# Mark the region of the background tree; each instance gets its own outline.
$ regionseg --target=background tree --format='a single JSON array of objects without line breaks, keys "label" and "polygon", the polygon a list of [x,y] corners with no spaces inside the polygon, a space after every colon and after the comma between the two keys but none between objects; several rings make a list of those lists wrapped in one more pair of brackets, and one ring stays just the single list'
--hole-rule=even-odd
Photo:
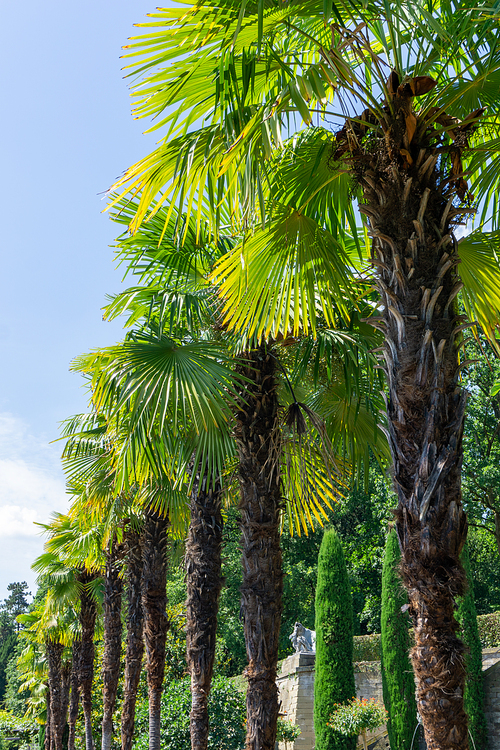
[{"label": "background tree", "polygon": [[318,558],[318,577],[316,589],[316,651],[314,697],[314,713],[315,747],[319,750],[354,750],[356,743],[356,737],[346,737],[326,726],[334,709],[334,704],[346,702],[355,695],[355,688],[353,664],[352,600],[342,547],[339,537],[334,529],[327,529],[324,534]]},{"label": "background tree", "polygon": [[31,594],[28,590],[28,584],[24,581],[22,582],[10,583],[7,587],[7,589],[10,593],[3,603],[0,607],[0,611],[5,613],[14,623],[14,626],[17,632],[22,627],[17,620],[18,615],[25,613],[27,610],[29,605],[28,598]]},{"label": "background tree", "polygon": [[483,335],[477,341],[471,335],[465,346],[466,358],[470,362],[463,375],[469,395],[467,415],[464,428],[464,449],[467,459],[464,463],[463,474],[464,505],[467,511],[470,525],[484,529],[495,539],[498,553],[500,553],[500,361]]},{"label": "background tree", "polygon": [[381,647],[382,680],[384,703],[389,715],[387,726],[391,750],[410,750],[417,723],[417,717],[415,697],[415,686],[412,667],[409,656],[410,649],[409,620],[407,612],[408,598],[403,588],[399,570],[401,556],[396,531],[391,529],[387,537],[382,577]]}]

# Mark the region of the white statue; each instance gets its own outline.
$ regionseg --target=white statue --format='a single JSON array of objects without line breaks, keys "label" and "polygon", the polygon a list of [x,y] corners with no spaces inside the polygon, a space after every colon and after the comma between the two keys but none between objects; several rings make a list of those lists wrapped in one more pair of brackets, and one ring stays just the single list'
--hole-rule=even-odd
[{"label": "white statue", "polygon": [[316,632],[306,628],[300,623],[296,622],[292,634],[289,636],[296,653],[315,653],[315,646]]}]

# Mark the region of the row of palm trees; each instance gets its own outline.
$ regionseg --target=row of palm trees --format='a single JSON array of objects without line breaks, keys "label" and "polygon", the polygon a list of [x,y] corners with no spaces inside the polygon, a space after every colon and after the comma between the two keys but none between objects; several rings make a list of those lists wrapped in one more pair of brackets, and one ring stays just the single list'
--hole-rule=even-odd
[{"label": "row of palm trees", "polygon": [[[477,321],[496,348],[495,328],[500,320],[500,273],[495,195],[500,171],[498,92],[500,81],[499,28],[495,4],[478,7],[467,0],[430,7],[422,2],[345,4],[313,0],[211,1],[153,12],[152,30],[129,44],[132,73],[138,75],[136,116],[154,116],[167,133],[156,150],[128,170],[113,188],[114,219],[130,228],[117,243],[118,256],[139,283],[109,302],[107,316],[127,313],[131,330],[123,344],[84,356],[74,365],[89,378],[94,423],[90,430],[70,426],[65,456],[78,498],[108,519],[104,537],[112,550],[119,522],[101,508],[126,500],[149,528],[151,554],[143,554],[142,614],[164,611],[163,570],[145,566],[160,563],[168,535],[182,534],[191,516],[186,553],[188,576],[188,659],[193,697],[191,724],[193,749],[207,747],[206,697],[209,691],[220,579],[220,533],[223,504],[230,501],[235,476],[239,482],[243,565],[242,607],[248,659],[247,750],[274,748],[277,708],[275,681],[282,578],[278,531],[283,518],[300,529],[321,516],[341,483],[343,465],[359,471],[369,445],[383,453],[375,418],[377,373],[386,377],[386,430],[398,498],[397,527],[416,643],[412,659],[428,748],[468,748],[467,722],[463,707],[464,672],[453,609],[465,583],[459,557],[467,533],[460,492],[461,440],[466,399],[460,385],[460,352],[468,322]],[[158,748],[157,697],[167,622],[144,623],[151,711],[150,745]],[[494,232],[481,228],[457,242],[457,225],[476,211],[493,223]],[[378,349],[379,369],[375,373],[369,349]],[[365,221],[361,228],[356,220],[355,200]],[[459,315],[459,292],[469,319]]]},{"label": "row of palm trees", "polygon": [[[274,748],[278,707],[275,681],[281,609],[282,574],[279,535],[284,518],[300,533],[324,518],[358,453],[360,467],[368,444],[381,459],[388,448],[374,418],[380,404],[370,391],[380,379],[368,350],[377,340],[354,310],[349,325],[330,332],[326,327],[319,342],[298,337],[285,342],[267,342],[250,349],[248,340],[220,330],[216,297],[201,273],[194,273],[197,252],[204,263],[213,246],[180,247],[174,230],[163,232],[164,209],[142,237],[122,237],[117,245],[133,273],[140,273],[141,282],[110,302],[109,311],[129,310],[134,327],[122,344],[81,357],[74,365],[88,376],[92,413],[72,418],[65,423],[63,460],[73,501],[69,516],[59,516],[43,527],[48,535],[45,552],[34,564],[49,592],[42,620],[64,616],[69,599],[75,616],[73,646],[73,687],[70,694],[59,687],[60,673],[49,669],[46,750],[60,750],[67,715],[72,750],[79,699],[83,708],[87,750],[92,750],[92,684],[94,673],[94,640],[98,611],[102,610],[103,668],[103,716],[101,746],[110,749],[120,672],[122,587],[125,582],[128,611],[121,735],[123,749],[132,747],[136,696],[145,645],[150,714],[150,749],[160,748],[160,703],[168,626],[166,592],[169,539],[187,536],[185,558],[187,582],[187,662],[192,684],[191,747],[206,748],[209,729],[207,703],[214,664],[218,600],[221,587],[221,552],[224,505],[236,502],[239,484],[243,562],[242,608],[248,657],[248,742],[253,747]],[[305,367],[316,387],[301,388],[300,403],[291,382],[300,380]],[[322,391],[329,410],[321,415],[305,403]],[[41,626],[46,653],[65,644],[56,634],[47,641],[45,625]]]},{"label": "row of palm trees", "polygon": [[[138,196],[128,228],[134,238],[165,208],[168,219],[183,212],[217,236],[230,228],[235,242],[216,263],[211,276],[223,304],[222,328],[255,338],[253,343],[319,333],[322,324],[335,329],[338,317],[362,292],[358,283],[370,279],[374,286],[370,322],[382,335],[380,357],[387,384],[386,427],[398,500],[396,522],[416,642],[413,655],[419,709],[429,748],[467,748],[467,720],[463,708],[464,668],[453,610],[466,582],[459,558],[468,528],[461,504],[460,475],[466,395],[461,387],[463,333],[472,322],[479,324],[497,350],[500,313],[499,235],[496,196],[500,171],[498,95],[500,76],[498,9],[493,2],[479,8],[468,0],[430,5],[420,1],[351,3],[296,0],[256,2],[213,1],[157,10],[127,49],[138,117],[152,117],[165,134],[157,149],[133,166],[114,184],[116,206],[128,196]],[[458,228],[477,213],[480,227],[458,242]],[[354,200],[364,220],[362,229],[355,221]],[[265,625],[272,641],[273,615]],[[459,293],[467,315],[459,314]]]}]

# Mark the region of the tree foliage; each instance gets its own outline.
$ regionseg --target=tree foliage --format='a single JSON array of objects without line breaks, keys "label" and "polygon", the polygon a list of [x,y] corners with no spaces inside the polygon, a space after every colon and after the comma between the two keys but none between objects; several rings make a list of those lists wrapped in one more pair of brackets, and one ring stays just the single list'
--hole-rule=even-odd
[{"label": "tree foliage", "polygon": [[[207,750],[239,750],[243,747],[245,734],[244,725],[244,695],[239,692],[227,678],[219,676],[214,679],[208,703],[209,708],[210,731]],[[191,704],[191,697],[189,679],[171,681],[162,693],[161,746],[178,750],[190,750],[191,746],[189,727],[189,715]],[[140,750],[148,750],[147,727],[147,704],[143,703],[138,707],[137,728],[137,736],[134,746]]]}]

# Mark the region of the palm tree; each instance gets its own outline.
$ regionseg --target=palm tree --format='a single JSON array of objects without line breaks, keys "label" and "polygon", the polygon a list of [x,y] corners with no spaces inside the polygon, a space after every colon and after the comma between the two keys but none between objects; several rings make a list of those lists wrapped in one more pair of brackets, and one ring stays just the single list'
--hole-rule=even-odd
[{"label": "palm tree", "polygon": [[[66,442],[62,456],[63,464],[68,480],[68,490],[73,496],[71,515],[80,526],[90,528],[98,536],[93,540],[97,548],[84,550],[86,563],[102,573],[104,594],[103,609],[103,695],[102,750],[110,750],[113,728],[112,719],[115,708],[120,672],[122,637],[121,613],[122,589],[121,561],[124,553],[123,536],[123,522],[130,505],[120,496],[113,497],[114,466],[113,461],[115,453],[114,436],[103,419],[94,414],[76,416],[66,421],[63,432]],[[81,655],[81,644],[78,644],[78,654]]]},{"label": "palm tree", "polygon": [[[259,674],[259,680],[250,679],[249,706],[271,707],[270,720],[266,724],[267,744],[273,745],[277,714],[277,696],[275,688],[277,653],[277,638],[262,645],[257,642],[266,636],[259,617],[269,599],[275,607],[274,628],[279,630],[281,585],[276,585],[267,568],[268,552],[273,548],[280,568],[279,527],[285,502],[282,498],[280,467],[283,462],[281,434],[285,426],[278,418],[278,380],[273,373],[279,364],[276,350],[264,346],[243,354],[235,360],[234,376],[240,382],[232,408],[235,413],[242,495],[242,533],[245,570],[253,570],[244,585],[244,613],[250,664],[249,674]],[[165,232],[163,225],[165,211],[161,208],[154,219],[132,237],[126,236],[119,239],[119,257],[142,282],[114,298],[106,311],[109,317],[127,311],[135,323],[142,317],[161,321],[165,330],[183,330],[192,337],[215,336],[219,344],[212,349],[212,356],[216,356],[224,339],[218,327],[218,312],[213,292],[205,279],[215,259],[226,251],[230,238],[215,243],[208,233],[196,239],[196,227],[174,215]],[[222,449],[228,460],[235,452],[227,440],[217,445],[209,429],[201,434],[211,448],[206,459],[190,460],[191,510],[186,557],[188,576],[187,626],[187,653],[192,682],[193,707],[191,714],[192,748],[205,748],[208,736],[207,700],[213,666],[218,595],[220,591],[220,551],[222,523],[220,509],[221,476],[224,471]],[[308,444],[309,465],[296,463],[304,447],[303,438],[286,444],[286,485],[290,520],[307,529],[314,515],[319,520],[331,498],[330,477],[326,477],[322,488],[316,479],[325,469],[310,462],[318,447]],[[140,365],[139,356],[129,360],[135,369],[134,380],[144,392],[154,394],[157,401],[161,400],[162,384],[147,361],[143,350],[144,363]],[[354,332],[325,332],[321,348],[333,358],[342,341],[348,363],[356,348]],[[272,524],[266,519],[270,510],[265,508],[261,519],[257,506],[248,505],[254,487],[259,487],[257,505],[261,508],[265,497],[273,498]],[[259,709],[251,708],[248,726],[252,743],[260,744]],[[260,455],[252,465],[253,478],[249,479],[249,458],[255,451],[255,444],[263,445],[269,460]],[[252,414],[269,408],[271,414],[255,429]],[[133,205],[123,205],[115,219],[124,223],[133,209]],[[256,560],[250,565],[249,558],[257,548],[255,541],[258,535],[265,540]],[[363,434],[365,443],[374,442],[374,423],[368,419],[371,428]],[[175,226],[183,224],[184,243],[175,240]],[[330,420],[340,434],[346,431],[342,419]],[[300,418],[301,408],[294,396],[290,409]],[[268,685],[268,696],[257,688],[263,676]],[[266,665],[257,663],[262,650],[268,653]],[[305,346],[304,357],[308,362],[314,352]],[[349,398],[357,401],[360,414],[367,415],[351,391]],[[263,582],[257,587],[254,582],[258,578]],[[337,407],[346,398],[336,400]],[[224,424],[222,434],[228,433]]]},{"label": "palm tree", "polygon": [[[23,683],[33,689],[42,677],[48,681],[48,694],[46,724],[46,742],[52,750],[63,750],[63,735],[67,720],[69,693],[69,676],[71,672],[71,651],[69,647],[73,641],[76,619],[74,610],[67,606],[67,601],[63,604],[55,591],[49,588],[42,604],[30,613],[21,615],[20,620],[26,628],[23,636],[32,647],[37,643],[42,647],[45,654],[46,673],[37,671],[37,680]],[[23,669],[27,666],[23,658]]]},{"label": "palm tree", "polygon": [[280,540],[280,517],[283,504],[280,480],[280,440],[276,370],[276,362],[271,348],[264,344],[250,352],[246,366],[241,367],[242,375],[252,378],[237,413],[235,432],[239,456],[240,501],[243,565],[242,604],[248,664],[245,674],[248,680],[247,701],[247,747],[269,750],[275,747],[278,712],[278,693],[276,683],[283,580]]},{"label": "palm tree", "polygon": [[127,590],[127,638],[125,659],[124,690],[121,719],[121,736],[122,750],[131,750],[133,741],[135,722],[135,710],[137,694],[141,672],[144,647],[143,634],[143,614],[141,600],[141,586],[143,553],[142,548],[142,535],[133,527],[128,527],[125,538],[127,547],[126,566]]},{"label": "palm tree", "polygon": [[[357,265],[350,248],[357,246],[361,262],[369,261],[379,295],[372,321],[385,335],[382,356],[388,389],[387,426],[398,496],[397,527],[416,640],[413,656],[419,710],[429,747],[467,748],[467,727],[463,704],[463,648],[455,633],[454,600],[463,591],[464,574],[458,557],[467,533],[460,495],[461,440],[466,398],[460,387],[460,346],[467,321],[457,315],[456,296],[461,290],[469,320],[477,320],[496,347],[493,329],[500,319],[498,234],[478,231],[458,242],[454,234],[461,219],[474,212],[467,171],[485,218],[498,183],[497,87],[500,65],[495,7],[480,12],[468,1],[431,9],[418,2],[361,10],[305,1],[251,5],[228,2],[188,6],[181,15],[165,8],[155,16],[160,26],[131,45],[135,69],[145,73],[136,110],[140,116],[157,114],[175,104],[160,124],[171,126],[158,150],[131,168],[115,186],[140,191],[140,202],[130,227],[135,231],[151,207],[150,216],[171,198],[170,216],[177,204],[219,230],[221,217],[230,213],[232,221],[249,230],[216,269],[226,307],[226,323],[276,337],[316,327],[319,307],[328,322],[332,293],[338,296],[348,268]],[[372,244],[365,251],[359,231],[349,220],[351,237],[333,242],[332,225],[351,211],[351,198],[356,197]],[[310,132],[282,146],[281,129],[286,121],[289,133],[302,119]],[[339,124],[335,138],[311,124],[316,113],[319,121]],[[203,116],[211,123],[196,129],[189,124]],[[151,203],[164,190],[160,203]]]},{"label": "palm tree", "polygon": [[40,580],[46,579],[53,588],[56,599],[78,605],[78,617],[80,629],[80,637],[77,641],[78,663],[78,687],[84,715],[86,750],[93,750],[94,746],[92,730],[92,685],[94,673],[95,648],[94,637],[98,612],[98,605],[102,588],[102,580],[99,575],[99,564],[97,560],[100,554],[99,531],[95,526],[85,528],[67,515],[56,513],[49,524],[39,524],[49,537],[45,544],[45,552],[35,560],[32,567],[39,574]]},{"label": "palm tree", "polygon": [[209,736],[208,709],[208,698],[210,691],[214,665],[219,597],[222,585],[221,570],[222,533],[223,525],[221,502],[222,491],[220,479],[212,481],[206,467],[200,463],[197,472],[193,466],[195,475],[190,501],[190,518],[185,557],[187,590],[186,613],[186,655],[191,677],[192,706],[190,716],[191,745],[193,749],[206,750]]},{"label": "palm tree", "polygon": [[103,612],[104,630],[103,677],[103,710],[102,733],[102,750],[110,750],[112,741],[113,724],[112,720],[115,707],[117,693],[120,674],[120,662],[122,642],[122,626],[121,617],[123,584],[121,574],[121,559],[124,551],[123,545],[116,542],[109,544],[106,553],[106,564],[104,576],[104,608]]},{"label": "palm tree", "polygon": [[[121,639],[121,605],[122,593],[121,558],[125,552],[123,527],[130,523],[137,510],[129,496],[139,497],[138,489],[125,491],[119,477],[133,473],[136,478],[140,473],[140,467],[133,462],[131,473],[121,462],[120,453],[127,435],[125,419],[118,430],[94,410],[91,414],[74,417],[65,424],[64,434],[67,439],[63,455],[64,466],[69,480],[69,487],[75,498],[72,508],[73,518],[78,519],[85,514],[91,527],[100,531],[99,548],[106,547],[105,565],[99,554],[91,561],[94,566],[101,564],[104,580],[104,629],[102,750],[109,750],[112,738],[112,719],[115,707],[120,671]],[[129,602],[128,635],[126,661],[126,695],[122,725],[124,746],[132,745],[135,703],[143,652],[142,637],[146,644],[150,719],[150,748],[159,748],[160,697],[164,671],[165,643],[168,626],[166,611],[167,531],[169,517],[151,507],[149,501],[143,514],[142,533],[139,545],[135,534],[127,535],[132,544],[128,569],[131,588]]]}]

